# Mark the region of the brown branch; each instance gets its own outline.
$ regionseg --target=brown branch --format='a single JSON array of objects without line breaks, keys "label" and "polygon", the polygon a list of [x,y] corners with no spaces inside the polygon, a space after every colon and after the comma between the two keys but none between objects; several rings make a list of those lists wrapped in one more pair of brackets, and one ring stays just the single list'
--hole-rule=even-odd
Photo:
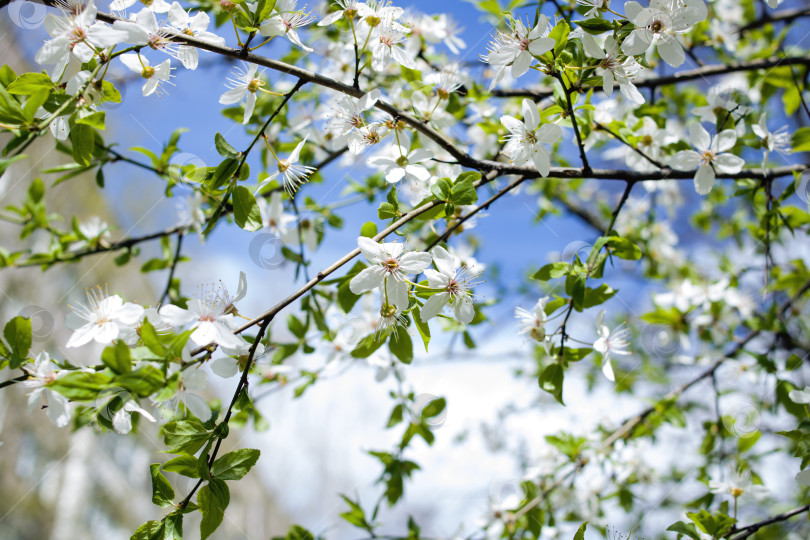
[{"label": "brown branch", "polygon": [[734,540],[742,540],[751,536],[757,531],[765,526],[780,522],[785,521],[797,515],[810,511],[810,504],[792,510],[740,528],[734,528],[723,536],[726,538],[734,536]]},{"label": "brown branch", "polygon": [[736,32],[740,34],[752,29],[758,28],[770,23],[781,22],[790,22],[798,18],[810,16],[810,8],[796,8],[777,11],[769,15],[768,14],[739,28]]},{"label": "brown branch", "polygon": [[[767,58],[729,64],[713,64],[691,70],[683,71],[670,75],[634,80],[633,84],[637,87],[648,87],[655,88],[661,86],[672,85],[688,81],[732,73],[739,72],[773,68],[779,66],[802,65],[810,65],[810,56],[797,56],[782,58]],[[491,95],[498,97],[524,97],[539,100],[552,95],[554,90],[549,87],[533,89],[492,90]],[[597,91],[601,91],[601,86],[592,88]],[[580,90],[587,90],[591,88],[583,88]]]}]

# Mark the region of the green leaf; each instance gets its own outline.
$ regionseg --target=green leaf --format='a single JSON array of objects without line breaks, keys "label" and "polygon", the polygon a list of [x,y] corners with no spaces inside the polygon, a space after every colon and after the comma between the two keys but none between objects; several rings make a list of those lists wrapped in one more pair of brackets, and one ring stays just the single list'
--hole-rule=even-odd
[{"label": "green leaf", "polygon": [[95,142],[95,131],[91,126],[83,124],[77,124],[72,127],[69,135],[72,145],[72,154],[74,161],[80,165],[89,166],[93,157]]},{"label": "green leaf", "polygon": [[27,119],[18,101],[10,95],[2,85],[0,85],[0,122],[11,124],[23,124],[27,122]]},{"label": "green leaf", "polygon": [[404,329],[400,328],[398,331],[392,334],[389,340],[389,349],[400,361],[406,364],[410,364],[413,359],[413,345],[409,333]]},{"label": "green leaf", "polygon": [[642,254],[641,250],[634,244],[628,240],[621,237],[613,236],[608,238],[607,244],[610,248],[612,254],[620,258],[627,260],[637,260],[641,258]]},{"label": "green leaf", "polygon": [[802,127],[797,129],[791,138],[791,147],[793,152],[805,152],[810,151],[810,127]]},{"label": "green leaf", "polygon": [[378,229],[376,223],[371,221],[367,221],[369,222],[364,223],[361,229],[360,234],[365,237],[372,238],[377,235]]},{"label": "green leaf", "polygon": [[212,190],[215,190],[230,182],[231,179],[237,171],[239,167],[240,161],[232,158],[226,158],[217,166],[211,179],[207,183],[207,187]]},{"label": "green leaf", "polygon": [[446,402],[445,398],[439,397],[428,402],[423,408],[420,415],[422,419],[433,418],[441,414],[445,410],[446,406]]},{"label": "green leaf", "polygon": [[30,319],[19,316],[12,318],[4,327],[3,336],[11,349],[10,368],[14,369],[20,366],[26,362],[28,358],[28,354],[32,343],[32,329]]},{"label": "green leaf", "polygon": [[[154,365],[147,364],[134,371],[124,373],[116,377],[113,382],[117,385],[125,388],[139,397],[144,398],[151,396],[151,394],[157,391],[164,385],[165,379],[163,372]],[[135,350],[130,350],[130,354],[134,351]]]},{"label": "green leaf", "polygon": [[474,186],[474,181],[480,178],[480,173],[469,172],[461,174],[456,182],[452,187],[450,191],[450,201],[455,205],[469,205],[473,204],[478,200],[478,196]]},{"label": "green leaf", "polygon": [[755,432],[746,434],[738,439],[738,452],[741,454],[746,451],[753,447],[755,443],[759,440],[761,436],[761,432],[755,430]]},{"label": "green leaf", "polygon": [[613,23],[602,18],[596,17],[588,20],[572,21],[586,32],[590,34],[597,35],[613,30]]},{"label": "green leaf", "polygon": [[712,535],[713,538],[718,538],[728,532],[736,522],[736,520],[722,513],[723,512],[713,515],[703,508],[698,513],[687,513],[687,517],[693,521],[697,525],[699,529],[708,534]]},{"label": "green leaf", "polygon": [[314,536],[311,532],[304,528],[298,525],[292,525],[289,530],[284,540],[315,540]]},{"label": "green leaf", "polygon": [[21,154],[7,159],[0,159],[0,175],[2,175],[8,168],[11,164],[15,162],[25,158],[26,156],[25,154]]},{"label": "green leaf", "polygon": [[161,472],[159,463],[150,464],[150,471],[152,483],[152,502],[157,505],[163,507],[167,507],[173,505],[174,495],[174,491],[170,483]]},{"label": "green leaf", "polygon": [[553,395],[560,404],[565,405],[562,398],[564,374],[562,366],[556,363],[548,366],[544,369],[539,378],[539,385],[541,389]]},{"label": "green leaf", "polygon": [[263,227],[262,218],[257,202],[252,192],[247,188],[243,186],[237,186],[233,191],[234,217],[237,224],[243,229],[250,231],[257,231]]},{"label": "green leaf", "polygon": [[693,523],[687,523],[680,521],[669,526],[666,530],[678,533],[689,537],[694,540],[700,540],[700,535]]},{"label": "green leaf", "polygon": [[202,517],[200,528],[201,534],[201,540],[208,538],[219,526],[223,520],[225,510],[229,503],[230,497],[228,488],[224,481],[213,479],[198,491],[197,501]]},{"label": "green leaf", "polygon": [[101,130],[105,130],[105,111],[97,111],[85,116],[76,118],[74,126],[77,125],[85,125]]},{"label": "green leaf", "polygon": [[431,337],[430,330],[428,322],[422,320],[420,311],[419,307],[414,307],[412,310],[413,315],[413,319],[421,337],[425,348],[425,351],[428,352],[428,345],[430,341]]},{"label": "green leaf", "polygon": [[54,380],[46,385],[48,388],[58,392],[71,400],[80,401],[91,401],[97,398],[102,390],[106,389],[111,380],[109,376],[103,373],[71,372]]},{"label": "green leaf", "polygon": [[8,94],[25,95],[29,95],[40,91],[44,89],[50,90],[53,86],[53,82],[49,76],[43,73],[25,73],[21,75],[7,87]]},{"label": "green leaf", "polygon": [[451,191],[451,186],[450,182],[448,178],[439,178],[431,187],[431,193],[438,199],[443,201],[447,201],[450,199]]},{"label": "green leaf", "polygon": [[171,453],[184,453],[195,454],[211,436],[199,420],[190,419],[186,420],[170,422],[164,425],[161,429],[163,436],[165,445],[169,448]]},{"label": "green leaf", "polygon": [[618,291],[613,289],[607,284],[604,283],[597,288],[593,289],[586,286],[582,306],[585,309],[602,304],[615,295]]},{"label": "green leaf", "polygon": [[580,526],[575,535],[573,540],[583,540],[585,539],[584,535],[587,527],[588,522],[586,521]]},{"label": "green leaf", "polygon": [[568,24],[565,20],[562,20],[556,24],[549,34],[548,37],[555,40],[554,55],[559,56],[565,48],[568,42],[568,37],[570,32],[570,28]]},{"label": "green leaf", "polygon": [[198,478],[199,476],[197,469],[197,458],[188,454],[184,454],[176,457],[168,461],[163,465],[162,470],[168,472],[173,472],[191,478]]},{"label": "green leaf", "polygon": [[218,153],[222,156],[226,158],[233,158],[237,156],[239,152],[229,144],[221,133],[217,132],[215,135],[215,146]]},{"label": "green leaf", "polygon": [[211,470],[213,476],[220,480],[238,480],[245,476],[256,463],[260,455],[260,451],[256,449],[240,449],[227,453],[215,461]]},{"label": "green leaf", "polygon": [[256,17],[255,21],[257,24],[262,22],[266,20],[270,15],[276,3],[276,0],[259,0],[256,9]]},{"label": "green leaf", "polygon": [[378,209],[378,215],[379,219],[383,220],[388,219],[395,218],[399,216],[398,209],[394,206],[387,202],[383,202],[385,203],[381,203]]},{"label": "green leaf", "polygon": [[349,505],[350,509],[348,512],[344,512],[340,514],[341,518],[342,518],[353,526],[366,530],[373,530],[366,519],[363,509],[356,503],[343,494],[340,494],[341,498]]},{"label": "green leaf", "polygon": [[355,358],[367,358],[383,345],[386,341],[383,339],[379,339],[373,334],[362,339],[351,353],[351,356]]},{"label": "green leaf", "polygon": [[119,340],[114,345],[106,347],[103,352],[101,358],[103,363],[109,367],[117,374],[123,374],[131,371],[132,365],[129,347],[123,341]]},{"label": "green leaf", "polygon": [[572,264],[565,262],[555,262],[546,265],[541,268],[531,276],[534,279],[545,281],[565,276],[572,270]]}]

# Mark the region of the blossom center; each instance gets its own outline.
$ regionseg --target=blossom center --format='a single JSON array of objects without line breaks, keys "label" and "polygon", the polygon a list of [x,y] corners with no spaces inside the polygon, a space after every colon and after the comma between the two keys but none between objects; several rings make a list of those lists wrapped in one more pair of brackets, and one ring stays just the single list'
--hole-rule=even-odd
[{"label": "blossom center", "polygon": [[404,156],[400,156],[400,157],[396,159],[396,162],[399,167],[404,167],[409,164],[408,159],[408,158]]},{"label": "blossom center", "polygon": [[705,164],[708,164],[713,162],[715,157],[715,155],[713,151],[709,150],[704,151],[700,153],[701,162]]},{"label": "blossom center", "polygon": [[384,303],[380,310],[380,314],[382,318],[387,319],[393,318],[396,314],[396,307],[388,303]]},{"label": "blossom center", "polygon": [[278,163],[278,171],[282,173],[288,170],[291,165],[291,163],[287,160],[279,160]]},{"label": "blossom center", "polygon": [[395,258],[391,257],[382,262],[382,265],[386,271],[390,273],[394,273],[399,267],[399,261]]},{"label": "blossom center", "polygon": [[155,74],[155,70],[153,67],[149,66],[144,66],[142,72],[142,78],[147,79],[148,79],[152,78]]},{"label": "blossom center", "polygon": [[261,87],[262,83],[260,79],[254,78],[255,79],[251,79],[247,86],[249,92],[254,93],[256,93],[259,89]]},{"label": "blossom center", "polygon": [[528,37],[527,37],[520,39],[519,46],[520,50],[528,50],[528,49],[530,45],[530,41]]}]

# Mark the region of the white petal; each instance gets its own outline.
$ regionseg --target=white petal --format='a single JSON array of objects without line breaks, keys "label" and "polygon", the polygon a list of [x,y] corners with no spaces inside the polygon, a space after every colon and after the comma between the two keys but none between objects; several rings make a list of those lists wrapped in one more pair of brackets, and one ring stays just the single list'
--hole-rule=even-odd
[{"label": "white petal", "polygon": [[382,285],[385,278],[385,270],[378,265],[361,270],[350,282],[350,290],[355,294],[359,294],[376,288]]},{"label": "white petal", "polygon": [[658,41],[657,48],[659,54],[664,61],[672,67],[678,67],[684,63],[685,59],[685,53],[682,46],[676,37],[668,35],[662,35],[661,39]]},{"label": "white petal", "polygon": [[388,277],[385,281],[388,299],[389,302],[400,310],[404,310],[407,309],[409,303],[408,284],[402,281],[396,281],[393,277]]},{"label": "white petal", "polygon": [[447,276],[451,276],[455,275],[458,266],[456,258],[441,246],[436,246],[431,252],[432,257],[435,264],[439,271]]},{"label": "white petal", "polygon": [[699,123],[690,124],[688,131],[689,131],[690,142],[700,151],[704,151],[709,149],[711,144],[711,137],[705,128]]},{"label": "white petal", "polygon": [[528,99],[524,99],[522,103],[522,112],[524,119],[524,123],[529,130],[532,131],[536,129],[540,122],[540,116],[536,104],[532,101]]},{"label": "white petal", "polygon": [[697,194],[706,195],[711,191],[715,178],[715,173],[711,166],[707,164],[703,164],[698,169],[694,179],[694,183]]},{"label": "white petal", "polygon": [[197,318],[195,314],[190,311],[174,305],[165,305],[160,308],[158,312],[163,321],[168,324],[175,327],[179,327],[192,322]]},{"label": "white petal", "polygon": [[217,375],[223,378],[228,378],[232,377],[238,373],[238,368],[237,361],[232,358],[220,358],[211,363],[211,370]]},{"label": "white petal", "polygon": [[511,74],[513,78],[517,78],[521,76],[527,72],[530,66],[533,58],[529,52],[525,51],[521,51],[517,56],[514,61],[511,68]]},{"label": "white petal", "polygon": [[407,274],[416,274],[421,272],[430,266],[432,259],[431,254],[424,252],[409,252],[399,257],[399,264],[402,271]]},{"label": "white petal", "polygon": [[182,396],[182,400],[191,413],[201,420],[206,421],[211,417],[211,411],[206,401],[200,396],[192,393],[184,392]]},{"label": "white petal", "polygon": [[743,159],[735,155],[728,153],[725,153],[716,155],[714,160],[715,166],[719,172],[729,174],[735,174],[741,171],[745,163]]},{"label": "white petal", "polygon": [[473,302],[467,295],[457,297],[454,301],[454,313],[457,320],[463,324],[469,324],[474,317],[475,313]]},{"label": "white petal", "polygon": [[446,292],[444,293],[439,293],[429,297],[426,301],[420,312],[421,318],[425,322],[439,314],[450,298],[450,294]]},{"label": "white petal", "polygon": [[670,163],[672,167],[678,170],[691,170],[697,168],[700,162],[700,155],[696,152],[692,150],[684,150],[676,153],[671,159]]},{"label": "white petal", "polygon": [[550,169],[550,159],[548,154],[543,148],[537,147],[532,155],[532,159],[535,166],[542,176],[545,177],[549,175]]}]

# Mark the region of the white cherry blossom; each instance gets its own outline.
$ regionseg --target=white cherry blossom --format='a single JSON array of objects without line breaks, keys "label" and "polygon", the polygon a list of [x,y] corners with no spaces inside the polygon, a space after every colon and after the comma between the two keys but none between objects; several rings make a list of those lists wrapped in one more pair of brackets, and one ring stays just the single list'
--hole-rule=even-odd
[{"label": "white cherry blossom", "polygon": [[737,135],[733,130],[725,130],[712,137],[701,124],[696,123],[689,126],[689,133],[690,141],[697,150],[684,150],[675,154],[670,162],[673,167],[680,170],[690,170],[697,167],[697,172],[694,178],[694,184],[697,193],[703,195],[708,194],[712,189],[715,179],[715,169],[723,173],[734,174],[741,171],[745,163],[743,159],[728,152],[736,143]]},{"label": "white cherry blossom", "polygon": [[359,237],[357,241],[361,252],[371,264],[355,276],[350,282],[350,290],[355,294],[360,294],[367,291],[385,286],[383,292],[385,300],[400,310],[408,308],[408,284],[404,281],[407,275],[421,273],[430,266],[432,258],[427,252],[404,252],[404,244],[395,242],[387,243],[379,243],[367,237]]},{"label": "white cherry blossom", "polygon": [[129,302],[125,303],[119,295],[109,295],[100,287],[86,289],[87,305],[79,304],[70,307],[73,311],[67,315],[66,325],[75,331],[65,346],[70,347],[79,347],[93,341],[106,345],[117,339],[124,329],[132,327],[139,322],[144,311],[143,307]]},{"label": "white cherry blossom", "polygon": [[124,54],[119,57],[122,63],[133,72],[140,74],[145,81],[142,90],[143,96],[149,96],[156,92],[160,95],[165,92],[162,87],[162,83],[169,83],[171,75],[171,62],[168,58],[156,66],[152,67],[148,59],[138,54]]},{"label": "white cherry blossom", "polygon": [[312,52],[313,49],[303,44],[295,29],[308,25],[316,19],[311,13],[296,9],[297,0],[278,0],[275,7],[277,13],[267,20],[263,22],[259,28],[259,32],[264,36],[270,37],[284,35],[293,43],[308,52]]},{"label": "white cherry blossom", "polygon": [[615,377],[610,360],[611,355],[629,355],[632,353],[627,349],[630,344],[627,338],[630,334],[630,330],[621,326],[611,330],[608,326],[604,324],[605,311],[601,310],[596,319],[596,326],[599,337],[593,344],[594,349],[602,355],[602,370],[607,379],[611,381],[615,381]]},{"label": "white cherry blossom", "polygon": [[542,145],[554,143],[562,137],[562,130],[557,124],[546,124],[540,125],[540,116],[536,104],[528,99],[524,99],[522,104],[523,122],[511,116],[507,115],[501,116],[501,122],[510,133],[506,138],[507,143],[504,149],[503,153],[508,156],[515,165],[522,165],[531,160],[543,177],[547,176],[550,171],[550,157],[547,151]]},{"label": "white cherry blossom", "polygon": [[71,418],[71,404],[67,397],[47,388],[47,385],[68,372],[58,368],[47,352],[40,352],[34,360],[33,364],[24,365],[22,368],[29,377],[21,382],[22,386],[31,390],[28,395],[28,404],[31,411],[40,406],[45,408],[49,418],[59,427],[67,426]]},{"label": "white cherry blossom", "polygon": [[392,145],[387,155],[373,157],[368,160],[369,165],[383,169],[387,183],[393,184],[405,180],[418,183],[426,183],[432,176],[423,163],[433,158],[433,152],[423,148],[411,150],[409,141],[405,140],[402,145],[396,144]]},{"label": "white cherry blossom", "polygon": [[242,271],[236,296],[231,297],[227,290],[221,283],[217,286],[202,289],[200,296],[189,300],[185,309],[175,305],[165,305],[159,309],[159,314],[164,322],[178,328],[187,326],[194,331],[190,334],[190,340],[199,347],[214,343],[226,349],[241,350],[246,343],[240,336],[233,333],[239,325],[234,316],[236,311],[234,303],[246,295],[246,278]]},{"label": "white cherry blossom", "polygon": [[539,15],[537,24],[530,30],[519,19],[511,22],[509,30],[505,32],[498,31],[494,38],[488,45],[488,54],[481,58],[486,62],[496,67],[496,74],[490,86],[491,91],[503,77],[507,68],[511,68],[511,77],[518,78],[529,70],[533,57],[542,55],[551,50],[555,44],[554,39],[547,37],[549,25],[548,20],[544,15]]},{"label": "white cherry blossom", "polygon": [[644,8],[637,1],[632,0],[625,3],[625,15],[635,25],[635,29],[626,37],[622,44],[622,51],[629,56],[635,56],[643,54],[651,47],[655,46],[662,59],[672,67],[679,67],[685,60],[685,54],[678,36],[706,18],[708,12],[704,0],[650,0],[649,7]]},{"label": "white cherry blossom", "polygon": [[547,318],[545,311],[545,307],[550,298],[547,296],[539,299],[531,311],[521,307],[516,307],[514,312],[515,316],[518,320],[518,335],[526,335],[530,338],[538,342],[543,343],[546,339],[545,325]]},{"label": "white cherry blossom", "polygon": [[450,304],[453,309],[456,320],[463,324],[470,324],[475,314],[470,288],[472,285],[471,280],[475,275],[467,275],[467,268],[463,267],[456,258],[438,245],[432,250],[431,254],[437,270],[427,268],[424,272],[430,287],[434,289],[441,289],[442,292],[434,294],[427,299],[421,311],[421,317],[424,322],[439,314],[444,306]]},{"label": "white cherry blossom", "polygon": [[[191,16],[178,2],[174,1],[168,11],[168,20],[171,26],[182,34],[206,41],[216,45],[225,45],[225,39],[207,30],[210,20],[208,14],[204,12],[199,12]],[[196,69],[199,61],[199,53],[196,47],[184,45],[178,45],[176,52],[176,56],[187,69]]]},{"label": "white cherry blossom", "polygon": [[307,178],[316,170],[315,168],[299,164],[300,153],[307,140],[307,136],[303,140],[298,143],[293,151],[287,159],[279,159],[276,155],[277,163],[277,170],[270,175],[259,184],[255,191],[258,193],[267,185],[281,175],[283,179],[283,185],[286,192],[293,197],[299,186],[306,182]]}]

